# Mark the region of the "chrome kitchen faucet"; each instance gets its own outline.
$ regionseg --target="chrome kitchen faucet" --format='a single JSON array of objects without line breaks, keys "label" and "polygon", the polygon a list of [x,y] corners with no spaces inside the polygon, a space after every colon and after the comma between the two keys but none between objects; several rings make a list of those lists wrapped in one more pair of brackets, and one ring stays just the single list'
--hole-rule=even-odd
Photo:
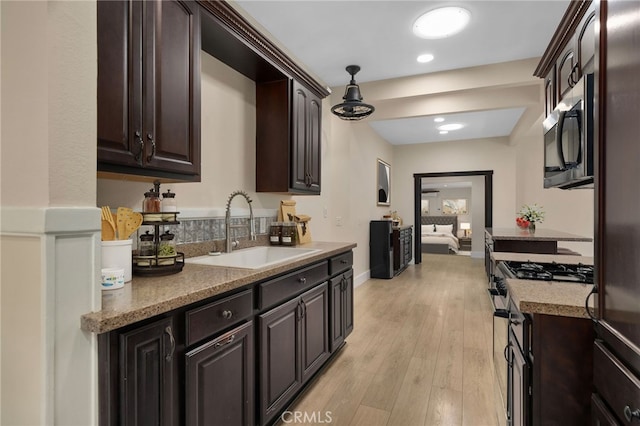
[{"label": "chrome kitchen faucet", "polygon": [[231,212],[230,210],[231,202],[235,196],[242,195],[246,200],[249,206],[250,214],[249,224],[250,232],[250,240],[256,240],[256,236],[254,218],[252,207],[252,201],[246,192],[239,190],[231,193],[227,202],[225,219],[226,231],[226,252],[229,253],[240,244],[237,239],[233,240],[231,233],[231,228],[244,227],[244,225],[231,225]]}]

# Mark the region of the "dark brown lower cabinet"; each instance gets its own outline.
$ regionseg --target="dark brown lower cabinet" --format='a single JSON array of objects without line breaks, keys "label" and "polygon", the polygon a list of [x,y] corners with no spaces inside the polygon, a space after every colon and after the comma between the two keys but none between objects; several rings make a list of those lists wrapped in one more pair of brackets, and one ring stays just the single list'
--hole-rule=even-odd
[{"label": "dark brown lower cabinet", "polygon": [[403,227],[393,228],[393,254],[394,274],[396,275],[406,269],[413,257],[412,250],[412,226],[405,226]]},{"label": "dark brown lower cabinet", "polygon": [[260,424],[267,424],[286,406],[301,387],[322,365],[329,358],[328,305],[328,284],[324,282],[296,298],[259,316],[260,366]]},{"label": "dark brown lower cabinet", "polygon": [[305,293],[300,297],[303,310],[301,321],[302,324],[301,331],[302,384],[308,381],[311,377],[325,362],[328,358],[330,353],[329,344],[329,296],[327,283],[325,283]]},{"label": "dark brown lower cabinet", "polygon": [[353,254],[349,251],[242,289],[183,307],[150,319],[98,335],[100,403],[99,424],[103,426],[128,425],[262,425],[274,422],[310,380],[342,346],[344,340],[353,329]]},{"label": "dark brown lower cabinet", "polygon": [[330,280],[331,307],[330,310],[331,319],[330,332],[330,348],[332,352],[341,346],[346,338],[353,329],[353,271],[350,270]]},{"label": "dark brown lower cabinet", "polygon": [[254,425],[254,365],[253,322],[247,322],[224,334],[188,352],[185,360],[186,376],[185,391],[186,425],[190,426],[223,425],[230,426]]},{"label": "dark brown lower cabinet", "polygon": [[597,394],[593,394],[591,401],[592,426],[618,426],[620,425],[613,414],[609,410],[606,405],[602,400]]},{"label": "dark brown lower cabinet", "polygon": [[164,425],[170,425],[179,424],[178,392],[176,387],[178,374],[178,365],[175,352],[176,347],[175,341],[173,317],[168,317],[125,333],[120,334],[121,357],[120,382],[121,392],[120,419],[113,422],[122,425],[139,425],[143,424]]},{"label": "dark brown lower cabinet", "polygon": [[593,382],[593,348],[594,330],[593,323],[589,319],[537,314],[532,319],[531,351],[532,369],[532,415],[533,425],[545,425],[582,426],[590,423],[590,404]]}]

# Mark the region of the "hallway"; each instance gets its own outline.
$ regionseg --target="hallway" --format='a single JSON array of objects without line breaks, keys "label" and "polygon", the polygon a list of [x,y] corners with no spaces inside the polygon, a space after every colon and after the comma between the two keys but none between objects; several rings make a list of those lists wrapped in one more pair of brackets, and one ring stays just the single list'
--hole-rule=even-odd
[{"label": "hallway", "polygon": [[291,406],[280,424],[306,424],[426,426],[445,425],[492,426],[497,424],[493,384],[492,345],[492,308],[486,292],[486,278],[483,261],[465,256],[435,255],[423,255],[423,264],[413,265],[393,280],[371,279],[354,290],[355,326],[345,347],[327,370],[320,375],[310,389]]}]

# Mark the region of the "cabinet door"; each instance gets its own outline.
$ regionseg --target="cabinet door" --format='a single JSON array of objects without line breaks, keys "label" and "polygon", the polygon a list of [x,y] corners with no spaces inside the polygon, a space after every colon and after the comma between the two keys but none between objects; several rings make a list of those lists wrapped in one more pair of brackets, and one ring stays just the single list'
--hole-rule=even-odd
[{"label": "cabinet door", "polygon": [[141,62],[133,59],[141,55],[140,43],[135,41],[141,38],[141,21],[142,2],[113,1],[103,0],[97,2],[97,67],[98,71],[97,82],[97,148],[98,162],[105,162],[137,167],[142,165],[143,158],[141,133],[142,129],[141,103],[142,99],[141,74],[142,70]]},{"label": "cabinet door", "polygon": [[321,179],[321,122],[322,112],[321,99],[309,92],[308,97],[309,101],[308,112],[308,189],[313,192],[320,193]]},{"label": "cabinet door", "polygon": [[640,3],[633,1],[608,1],[606,5],[607,24],[602,27],[606,32],[606,49],[601,50],[606,66],[602,71],[606,92],[599,95],[604,102],[603,119],[599,125],[605,135],[601,143],[604,154],[601,163],[600,195],[598,201],[599,208],[605,210],[600,217],[599,229],[597,234],[600,238],[599,257],[596,264],[600,265],[602,275],[598,294],[600,323],[608,330],[607,341],[618,350],[618,355],[635,368],[640,369],[640,358],[637,349],[640,345],[640,265],[637,260],[637,254],[640,249],[640,221],[635,219],[640,201],[640,192],[626,190],[632,182],[639,182],[640,170],[637,166],[640,153],[638,137],[640,129],[640,82],[639,74],[640,64],[637,42],[640,36],[640,27],[630,18],[640,16]]},{"label": "cabinet door", "polygon": [[593,72],[594,67],[593,62],[595,55],[595,43],[596,29],[595,27],[596,17],[593,3],[581,24],[577,33],[578,65],[579,63],[580,74],[578,78],[584,74],[589,72]]},{"label": "cabinet door", "polygon": [[302,372],[302,383],[306,382],[324,363],[330,354],[329,347],[329,302],[328,283],[324,283],[305,293],[300,296],[302,309],[301,326],[301,350]]},{"label": "cabinet door", "polygon": [[411,261],[413,258],[413,248],[412,250],[413,245],[412,228],[408,228],[406,231],[405,247],[406,261],[407,266]]},{"label": "cabinet door", "polygon": [[344,324],[344,337],[345,339],[350,335],[353,330],[354,326],[354,302],[353,295],[354,289],[353,274],[353,270],[351,270],[344,274],[343,289],[342,298],[343,296]]},{"label": "cabinet door", "polygon": [[187,353],[185,362],[186,370],[186,424],[190,426],[201,425],[254,425],[254,363],[253,340],[253,322],[248,322]]},{"label": "cabinet door", "polygon": [[293,81],[293,113],[292,124],[293,128],[291,146],[291,173],[292,179],[291,188],[308,192],[320,193],[320,149],[321,127],[321,101],[300,84]]},{"label": "cabinet door", "polygon": [[[510,404],[511,426],[524,426],[529,425],[528,417],[531,410],[531,406],[529,394],[529,367],[516,342],[509,344],[510,357],[511,361],[510,368],[510,373],[511,393],[509,396],[510,399],[509,406]],[[512,335],[510,339],[515,339]]]},{"label": "cabinet door", "polygon": [[620,424],[615,417],[610,411],[606,405],[602,400],[597,394],[593,394],[591,401],[591,426],[619,426]]},{"label": "cabinet door", "polygon": [[121,368],[120,373],[121,405],[121,424],[130,425],[152,424],[157,425],[179,425],[178,417],[179,413],[177,385],[177,365],[175,353],[175,342],[173,317],[169,317],[120,335],[120,346]]},{"label": "cabinet door", "polygon": [[562,100],[575,83],[573,77],[575,62],[575,57],[573,47],[573,41],[569,41],[569,45],[562,54],[558,63],[557,74],[557,80],[556,82],[558,90],[558,101]]},{"label": "cabinet door", "polygon": [[144,122],[143,135],[145,146],[145,159],[146,167],[172,172],[190,174],[200,174],[200,27],[199,6],[193,1],[155,1],[143,2],[143,66]]},{"label": "cabinet door", "polygon": [[343,295],[343,283],[344,279],[343,275],[340,275],[331,279],[329,283],[331,300],[330,315],[330,349],[333,353],[344,341],[345,336],[344,325],[345,323],[344,318]]},{"label": "cabinet door", "polygon": [[545,101],[545,117],[549,116],[556,106],[556,86],[555,82],[556,74],[556,68],[554,64],[551,71],[544,81]]},{"label": "cabinet door", "polygon": [[353,271],[349,270],[341,275],[331,279],[330,284],[331,302],[330,313],[331,317],[330,332],[330,348],[332,352],[339,348],[346,338],[353,330]]},{"label": "cabinet door", "polygon": [[259,316],[260,344],[260,402],[261,424],[266,423],[282,408],[299,388],[301,384],[301,364],[299,347],[301,336],[299,320],[302,314],[302,310],[299,297],[290,301]]}]

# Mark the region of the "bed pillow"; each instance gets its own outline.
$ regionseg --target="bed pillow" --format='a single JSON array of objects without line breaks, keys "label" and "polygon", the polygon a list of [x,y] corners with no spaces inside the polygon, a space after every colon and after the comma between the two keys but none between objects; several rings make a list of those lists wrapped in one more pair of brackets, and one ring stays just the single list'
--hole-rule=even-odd
[{"label": "bed pillow", "polygon": [[421,234],[427,234],[434,233],[435,231],[435,225],[433,224],[428,224],[426,225],[422,225],[421,228]]},{"label": "bed pillow", "polygon": [[435,226],[436,232],[447,233],[452,233],[453,231],[453,226],[452,224],[448,225],[438,225],[436,224]]}]

